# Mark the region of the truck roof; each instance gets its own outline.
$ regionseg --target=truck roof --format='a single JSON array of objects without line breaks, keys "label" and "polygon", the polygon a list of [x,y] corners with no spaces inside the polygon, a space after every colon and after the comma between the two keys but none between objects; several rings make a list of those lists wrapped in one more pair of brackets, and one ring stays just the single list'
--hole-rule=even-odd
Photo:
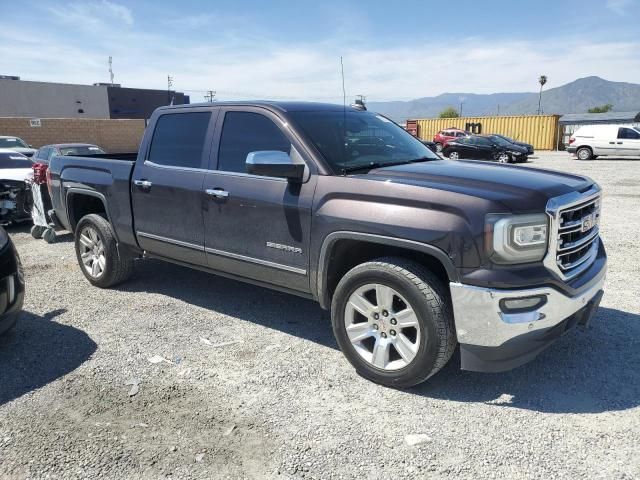
[{"label": "truck roof", "polygon": [[[256,101],[222,101],[176,105],[159,107],[158,110],[166,110],[188,108],[196,108],[218,106],[234,106],[257,107],[267,107],[279,109],[284,112],[293,111],[343,111],[345,105],[337,104],[314,102],[296,102],[280,101],[258,100]],[[347,104],[346,109],[350,111],[362,111]]]}]

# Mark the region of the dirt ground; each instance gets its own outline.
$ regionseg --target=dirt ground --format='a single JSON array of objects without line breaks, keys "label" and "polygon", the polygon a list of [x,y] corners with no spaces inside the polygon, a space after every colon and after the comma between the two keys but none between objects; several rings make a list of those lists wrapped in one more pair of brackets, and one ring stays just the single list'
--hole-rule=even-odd
[{"label": "dirt ground", "polygon": [[[640,478],[640,246],[640,160],[606,159],[580,162],[563,153],[541,153],[528,165],[589,175],[604,188],[602,233],[609,255],[609,271],[602,306],[590,329],[571,332],[526,366],[502,374],[480,374],[459,371],[456,356],[442,372],[418,388],[400,391],[381,387],[359,378],[335,346],[328,315],[313,302],[157,261],[140,261],[133,279],[111,291],[90,287],[77,266],[71,235],[62,235],[53,246],[31,238],[26,227],[8,229],[26,268],[27,291],[23,317],[14,331],[0,339],[0,478],[293,478]],[[419,445],[408,445],[406,435],[419,435]]]}]

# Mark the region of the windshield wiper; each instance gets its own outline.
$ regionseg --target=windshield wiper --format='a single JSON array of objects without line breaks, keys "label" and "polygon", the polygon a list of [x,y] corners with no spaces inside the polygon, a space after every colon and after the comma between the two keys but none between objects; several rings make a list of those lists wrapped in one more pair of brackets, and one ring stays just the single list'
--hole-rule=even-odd
[{"label": "windshield wiper", "polygon": [[398,162],[383,163],[377,162],[373,162],[366,165],[360,165],[356,166],[344,167],[340,170],[342,174],[350,173],[355,171],[364,170],[370,170],[376,168],[381,168],[414,163],[424,162],[429,161],[437,160],[437,158],[425,157],[422,157],[414,159],[406,160]]}]

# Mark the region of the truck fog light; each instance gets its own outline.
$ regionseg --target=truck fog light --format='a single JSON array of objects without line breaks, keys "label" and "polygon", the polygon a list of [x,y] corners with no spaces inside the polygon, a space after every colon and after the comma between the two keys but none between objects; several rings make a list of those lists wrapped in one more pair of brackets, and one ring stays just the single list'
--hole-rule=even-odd
[{"label": "truck fog light", "polygon": [[508,313],[514,313],[525,312],[538,309],[545,304],[547,300],[545,295],[538,295],[534,296],[517,298],[503,299],[500,302],[500,307],[503,312]]}]

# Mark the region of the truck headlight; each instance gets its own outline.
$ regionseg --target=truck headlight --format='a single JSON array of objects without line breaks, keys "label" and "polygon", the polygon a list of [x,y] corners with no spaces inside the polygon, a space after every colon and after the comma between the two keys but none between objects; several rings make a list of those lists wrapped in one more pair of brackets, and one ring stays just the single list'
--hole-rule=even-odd
[{"label": "truck headlight", "polygon": [[548,240],[548,218],[546,214],[505,215],[487,215],[487,231],[486,246],[492,258],[496,263],[504,263],[508,264],[534,262],[542,260],[547,250]]}]

